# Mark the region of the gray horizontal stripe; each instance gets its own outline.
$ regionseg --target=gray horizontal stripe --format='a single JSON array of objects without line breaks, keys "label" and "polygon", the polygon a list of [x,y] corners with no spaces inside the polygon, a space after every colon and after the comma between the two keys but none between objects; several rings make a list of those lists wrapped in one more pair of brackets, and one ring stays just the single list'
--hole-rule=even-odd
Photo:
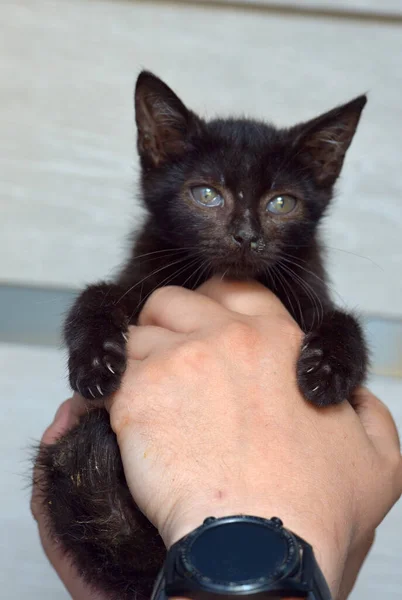
[{"label": "gray horizontal stripe", "polygon": [[[77,295],[76,291],[69,290],[6,285],[0,285],[0,342],[56,347],[61,347],[61,331],[63,320],[67,310]],[[386,318],[374,315],[363,315],[368,339],[372,352],[372,369],[375,374],[402,378],[402,320]]]}]

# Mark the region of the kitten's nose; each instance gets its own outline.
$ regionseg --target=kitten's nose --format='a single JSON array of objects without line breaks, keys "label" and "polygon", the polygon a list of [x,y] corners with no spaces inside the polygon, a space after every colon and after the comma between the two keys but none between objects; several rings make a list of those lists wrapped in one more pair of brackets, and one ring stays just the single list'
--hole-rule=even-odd
[{"label": "kitten's nose", "polygon": [[256,250],[258,247],[258,236],[253,232],[241,229],[231,236],[236,245],[245,247],[248,246],[253,250]]}]

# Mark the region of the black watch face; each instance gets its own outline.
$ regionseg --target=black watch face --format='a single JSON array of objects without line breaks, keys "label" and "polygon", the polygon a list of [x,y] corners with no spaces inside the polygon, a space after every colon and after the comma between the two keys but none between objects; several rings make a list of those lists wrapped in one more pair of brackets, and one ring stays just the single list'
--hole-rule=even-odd
[{"label": "black watch face", "polygon": [[273,581],[280,577],[293,566],[296,558],[296,549],[293,536],[282,529],[266,526],[248,521],[227,523],[223,526],[213,526],[203,531],[191,541],[182,554],[182,561],[187,571],[193,578],[216,584],[220,583],[234,587],[255,584],[256,580]]}]

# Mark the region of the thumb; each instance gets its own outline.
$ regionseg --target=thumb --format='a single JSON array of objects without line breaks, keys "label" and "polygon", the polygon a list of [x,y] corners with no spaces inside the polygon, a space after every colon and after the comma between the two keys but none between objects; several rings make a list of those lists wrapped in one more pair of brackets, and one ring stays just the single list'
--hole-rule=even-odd
[{"label": "thumb", "polygon": [[396,425],[388,408],[373,394],[367,388],[361,388],[356,391],[352,400],[352,404],[369,439],[380,463],[380,470],[376,475],[383,478],[383,485],[390,490],[390,494],[385,492],[378,498],[377,509],[382,505],[380,522],[384,516],[399,499],[402,493],[402,459],[400,447],[400,442]]},{"label": "thumb", "polygon": [[386,405],[368,389],[364,387],[360,387],[356,391],[351,399],[351,403],[367,435],[375,447],[381,454],[386,453],[395,453],[396,450],[400,454],[400,441],[396,425],[392,416]]}]

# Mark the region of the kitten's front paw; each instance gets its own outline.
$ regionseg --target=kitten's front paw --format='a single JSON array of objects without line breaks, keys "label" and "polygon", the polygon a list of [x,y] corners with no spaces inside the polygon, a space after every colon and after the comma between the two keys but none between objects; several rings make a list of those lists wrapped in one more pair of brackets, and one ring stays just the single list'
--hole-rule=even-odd
[{"label": "kitten's front paw", "polygon": [[317,332],[313,332],[305,335],[297,367],[297,378],[299,387],[306,399],[317,406],[322,407],[337,404],[350,397],[355,384],[352,380],[352,370],[346,352],[342,357],[342,352],[337,352],[331,339],[326,339]]},{"label": "kitten's front paw", "polygon": [[89,400],[98,399],[108,396],[119,388],[122,375],[126,367],[126,343],[129,335],[117,329],[114,334],[107,337],[99,336],[90,336],[82,341],[77,349],[70,354],[69,361],[69,377],[71,388]]}]

